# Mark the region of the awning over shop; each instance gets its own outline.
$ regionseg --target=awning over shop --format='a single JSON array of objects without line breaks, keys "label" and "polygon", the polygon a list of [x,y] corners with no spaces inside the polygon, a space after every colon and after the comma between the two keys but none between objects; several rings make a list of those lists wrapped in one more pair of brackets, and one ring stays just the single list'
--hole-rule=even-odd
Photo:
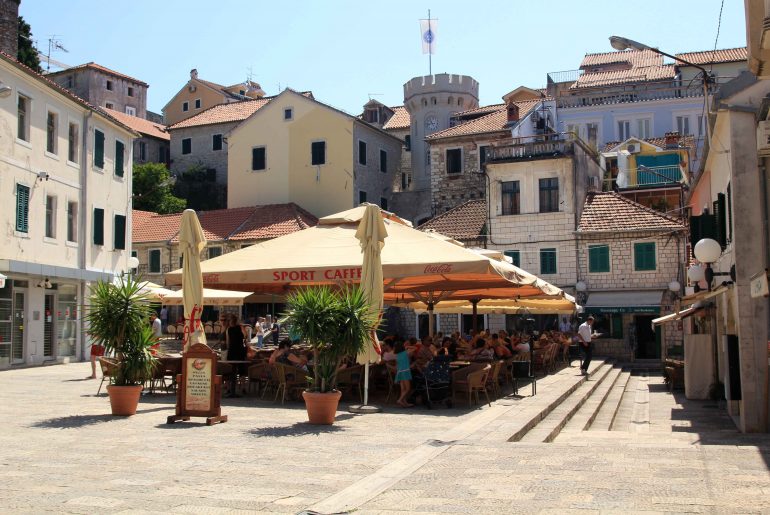
[{"label": "awning over shop", "polygon": [[621,314],[625,313],[656,314],[660,312],[660,306],[663,292],[660,290],[647,291],[643,290],[624,290],[626,291],[598,292],[591,292],[585,306],[585,312],[596,314]]},{"label": "awning over shop", "polygon": [[653,327],[664,324],[669,322],[681,320],[690,316],[696,313],[696,312],[702,308],[696,307],[691,307],[657,318],[652,320],[652,325]]},{"label": "awning over shop", "polygon": [[710,291],[706,290],[682,297],[682,304],[691,304],[713,298],[726,292],[730,288],[726,285],[722,285]]}]

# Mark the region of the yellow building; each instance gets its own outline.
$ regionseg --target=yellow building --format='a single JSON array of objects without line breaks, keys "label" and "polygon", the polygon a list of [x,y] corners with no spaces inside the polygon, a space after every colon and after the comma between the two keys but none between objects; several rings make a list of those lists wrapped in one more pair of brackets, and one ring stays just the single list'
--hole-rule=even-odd
[{"label": "yellow building", "polygon": [[164,121],[165,125],[171,125],[198,114],[207,109],[219,104],[235,102],[263,97],[265,94],[258,83],[252,81],[248,81],[230,86],[225,86],[198,78],[197,68],[190,71],[190,79],[172,98],[163,108]]},{"label": "yellow building", "polygon": [[401,140],[355,117],[294,91],[287,89],[238,125],[227,134],[228,154],[228,208],[291,202],[299,204],[318,217],[348,209],[366,201],[377,204],[387,210],[391,197],[393,184],[400,166],[402,144]]}]

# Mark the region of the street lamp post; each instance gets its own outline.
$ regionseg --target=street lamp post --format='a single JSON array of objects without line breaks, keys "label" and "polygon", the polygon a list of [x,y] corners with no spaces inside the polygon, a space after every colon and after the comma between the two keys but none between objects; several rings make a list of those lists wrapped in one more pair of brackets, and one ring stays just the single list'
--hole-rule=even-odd
[{"label": "street lamp post", "polygon": [[[611,36],[609,39],[612,47],[617,50],[621,51],[629,49],[642,51],[649,50],[660,55],[668,57],[685,65],[694,67],[702,72],[702,82],[704,95],[705,111],[708,116],[709,111],[708,104],[708,85],[710,81],[710,76],[707,70],[703,67],[662,51],[658,49],[630,39],[618,36]],[[708,119],[705,120],[706,139],[710,141],[710,131]]]}]

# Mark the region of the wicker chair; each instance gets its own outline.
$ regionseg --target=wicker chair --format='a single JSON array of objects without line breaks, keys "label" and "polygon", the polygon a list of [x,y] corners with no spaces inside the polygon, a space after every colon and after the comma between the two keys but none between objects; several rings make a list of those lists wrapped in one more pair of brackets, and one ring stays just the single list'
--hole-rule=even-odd
[{"label": "wicker chair", "polygon": [[167,334],[172,337],[175,338],[177,334],[177,330],[175,325],[171,324],[169,324],[166,329]]},{"label": "wicker chair", "polygon": [[117,360],[110,358],[103,357],[99,357],[99,362],[102,374],[102,378],[96,395],[98,396],[102,387],[103,383],[107,380],[112,378],[116,376],[118,364]]},{"label": "wicker chair", "polygon": [[487,381],[493,365],[487,364],[482,369],[473,371],[467,374],[464,380],[453,380],[452,385],[452,400],[454,401],[457,393],[468,393],[468,405],[470,406],[475,397],[476,404],[480,402],[479,397],[479,392],[483,392],[490,407],[491,403],[487,388]]},{"label": "wicker chair", "polygon": [[492,393],[494,398],[498,398],[501,394],[500,381],[500,375],[505,363],[503,360],[497,360],[492,363],[492,367],[487,379],[487,386]]},{"label": "wicker chair", "polygon": [[363,402],[363,386],[362,388],[364,374],[362,366],[354,366],[337,371],[337,388],[344,393],[347,391],[352,392],[357,389],[360,402]]},{"label": "wicker chair", "polygon": [[269,381],[268,364],[269,363],[264,362],[249,366],[247,377],[248,375],[249,389],[251,392],[256,385],[258,394],[261,385],[264,391],[267,387],[267,382]]},{"label": "wicker chair", "polygon": [[305,389],[307,385],[306,372],[298,368],[279,363],[275,363],[275,367],[277,387],[274,402],[277,402],[279,395],[281,398],[281,402],[283,405],[288,395],[291,399],[291,394],[299,390],[300,391]]}]

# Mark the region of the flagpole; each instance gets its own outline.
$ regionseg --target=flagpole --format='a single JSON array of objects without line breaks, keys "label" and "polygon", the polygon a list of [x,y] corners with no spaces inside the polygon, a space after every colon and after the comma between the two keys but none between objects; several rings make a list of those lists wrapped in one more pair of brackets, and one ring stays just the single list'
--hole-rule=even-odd
[{"label": "flagpole", "polygon": [[432,75],[432,42],[433,38],[432,35],[431,16],[430,9],[428,9],[428,29],[431,33],[431,36],[429,42],[429,75]]}]

